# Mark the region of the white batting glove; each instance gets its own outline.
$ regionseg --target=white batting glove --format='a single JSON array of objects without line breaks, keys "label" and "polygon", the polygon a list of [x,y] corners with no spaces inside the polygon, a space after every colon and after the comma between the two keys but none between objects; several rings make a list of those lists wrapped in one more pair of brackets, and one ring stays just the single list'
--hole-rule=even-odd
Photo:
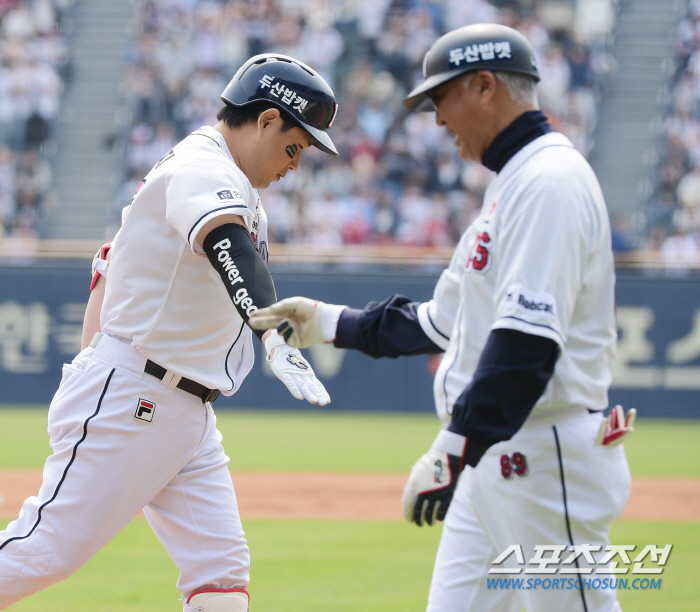
[{"label": "white batting glove", "polygon": [[611,411],[610,416],[604,419],[601,425],[596,441],[596,445],[605,445],[610,446],[618,444],[622,442],[624,436],[634,431],[634,423],[636,416],[636,409],[631,408],[625,418],[624,410],[621,405],[616,405]]},{"label": "white batting glove", "polygon": [[299,400],[305,399],[311,403],[316,403],[323,406],[330,402],[330,397],[323,385],[316,377],[314,372],[310,365],[303,357],[298,349],[290,347],[274,329],[264,343],[267,353],[267,359],[274,374],[285,384],[292,395]]},{"label": "white batting glove", "polygon": [[463,469],[463,457],[466,446],[466,437],[446,430],[441,430],[430,449],[413,467],[402,496],[402,507],[404,518],[421,526],[425,523],[431,526],[437,521],[443,521],[452,499],[459,475]]},{"label": "white batting glove", "polygon": [[252,313],[248,323],[252,328],[262,330],[276,328],[290,346],[298,348],[306,348],[320,343],[331,342],[335,339],[338,320],[341,313],[345,306],[325,303],[303,297],[293,297],[284,299],[266,308],[260,309]]}]

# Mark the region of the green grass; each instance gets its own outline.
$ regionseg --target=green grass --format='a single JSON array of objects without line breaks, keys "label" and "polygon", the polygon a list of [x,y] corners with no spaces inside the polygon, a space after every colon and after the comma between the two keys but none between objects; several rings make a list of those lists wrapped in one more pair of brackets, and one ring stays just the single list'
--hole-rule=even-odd
[{"label": "green grass", "polygon": [[10,407],[6,409],[0,409],[0,469],[41,468],[46,458],[51,452],[47,430],[47,407],[34,407],[18,408]]},{"label": "green grass", "polygon": [[700,477],[700,420],[668,420],[638,419],[635,425],[635,431],[626,438],[625,447],[627,456],[633,476],[656,477]]},{"label": "green grass", "polygon": [[[250,588],[254,612],[324,612],[328,611],[407,612],[424,610],[440,528],[420,528],[396,521],[302,521],[246,520],[245,525],[253,557]],[[134,520],[102,551],[72,577],[14,605],[12,612],[86,612],[98,609],[102,612],[166,612],[179,610],[178,593],[174,586],[178,572],[144,520]],[[630,589],[618,593],[624,612],[695,612],[698,608],[698,588],[694,570],[700,562],[700,531],[696,524],[637,521],[619,521],[613,527],[611,540],[618,544],[637,544],[637,552],[647,543],[675,545],[664,571],[661,590],[631,590],[632,575],[628,574]]]},{"label": "green grass", "polygon": [[[407,473],[420,455],[429,448],[440,427],[435,415],[355,413],[341,412],[261,412],[224,410],[217,414],[218,426],[224,437],[224,445],[231,459],[232,471],[354,472]],[[0,468],[41,468],[50,451],[46,429],[46,407],[34,409],[0,409]]]},{"label": "green grass", "polygon": [[[424,610],[440,527],[420,529],[400,521],[244,520],[252,554],[253,612],[308,612],[325,611],[408,612]],[[419,455],[430,445],[438,426],[433,415],[339,413],[330,411],[308,413],[221,411],[217,418],[235,471],[380,472],[406,473]],[[160,612],[181,610],[175,585],[179,573],[143,519],[132,521],[107,547],[71,578],[12,606],[13,612],[93,612]],[[690,522],[626,521],[614,523],[611,538],[617,544],[636,544],[638,552],[645,544],[675,544],[658,591],[628,590],[618,593],[625,612],[693,612],[699,609],[700,586],[693,573],[700,564],[700,525]],[[700,422],[641,420],[625,446],[634,476],[700,477]],[[46,409],[0,409],[0,468],[40,468],[50,451],[46,431]]]},{"label": "green grass", "polygon": [[[657,576],[646,576],[627,574],[628,582],[628,590],[618,590],[618,598],[625,612],[696,612],[700,607],[700,590],[695,572],[700,564],[700,527],[697,523],[683,522],[636,521],[627,520],[614,523],[611,530],[611,542],[618,544],[636,544],[635,554],[639,554],[645,545],[652,544],[661,547],[668,544],[674,545],[662,574]],[[630,582],[635,578],[661,578],[662,582],[660,590],[633,590]],[[645,565],[654,566],[647,561]]]},{"label": "green grass", "polygon": [[[252,609],[256,612],[325,612],[330,611],[403,612],[425,608],[433,561],[441,528],[421,529],[401,522],[389,521],[297,521],[247,520],[245,526],[252,553],[251,585]],[[143,519],[132,521],[113,541],[72,577],[13,605],[12,612],[77,612],[97,610],[101,612],[166,612],[179,610],[179,594],[174,586],[179,573]]]},{"label": "green grass", "polygon": [[[399,413],[391,414],[335,412],[330,409],[326,412],[263,412],[228,410],[218,412],[218,426],[224,437],[224,445],[230,457],[232,471],[250,471],[407,473],[415,461],[430,445],[439,427],[436,417],[430,414]],[[653,476],[700,477],[700,421],[667,421],[640,419],[625,445],[633,476]],[[0,468],[40,468],[50,452],[46,430],[46,407],[34,409],[0,409]]]}]

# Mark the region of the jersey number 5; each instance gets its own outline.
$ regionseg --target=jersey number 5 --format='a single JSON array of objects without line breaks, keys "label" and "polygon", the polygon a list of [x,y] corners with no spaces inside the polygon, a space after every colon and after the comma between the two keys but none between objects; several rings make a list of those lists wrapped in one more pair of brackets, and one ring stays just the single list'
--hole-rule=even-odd
[{"label": "jersey number 5", "polygon": [[489,234],[486,232],[481,232],[476,238],[472,247],[469,259],[467,263],[467,268],[471,267],[477,271],[483,271],[489,263],[489,249],[491,241]]}]

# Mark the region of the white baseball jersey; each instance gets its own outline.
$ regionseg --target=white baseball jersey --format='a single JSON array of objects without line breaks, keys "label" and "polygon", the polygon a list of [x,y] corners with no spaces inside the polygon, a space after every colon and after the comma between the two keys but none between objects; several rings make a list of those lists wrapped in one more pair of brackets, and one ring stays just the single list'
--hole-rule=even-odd
[{"label": "white baseball jersey", "polygon": [[230,395],[236,391],[252,367],[254,359],[252,333],[238,313],[218,273],[212,266],[195,238],[205,223],[220,215],[233,214],[243,217],[260,254],[267,261],[267,219],[256,191],[234,161],[222,135],[212,127],[202,127],[174,147],[146,176],[128,211],[113,252],[105,298],[101,313],[101,325],[103,332],[126,340],[144,356],[173,372]]},{"label": "white baseball jersey", "polygon": [[446,350],[434,382],[435,405],[442,422],[449,423],[454,404],[470,382],[489,334],[493,329],[506,328],[551,339],[559,345],[562,352],[546,390],[533,409],[533,413],[570,405],[602,411],[607,405],[607,390],[611,381],[616,338],[614,307],[614,271],[608,215],[600,187],[591,167],[563,134],[552,133],[537,138],[513,156],[486,190],[481,214],[462,236],[448,269],[442,273],[432,300],[418,307],[420,325],[433,341]]}]

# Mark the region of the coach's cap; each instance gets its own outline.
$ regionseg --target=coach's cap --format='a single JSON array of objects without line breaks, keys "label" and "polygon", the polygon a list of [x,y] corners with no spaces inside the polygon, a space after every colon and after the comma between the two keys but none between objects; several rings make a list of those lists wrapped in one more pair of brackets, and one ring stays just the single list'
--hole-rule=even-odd
[{"label": "coach's cap", "polygon": [[425,55],[423,63],[423,74],[425,81],[408,94],[402,103],[409,109],[419,111],[435,110],[428,99],[431,91],[446,82],[466,72],[481,70],[504,71],[526,74],[539,81],[540,77],[538,72],[533,48],[525,37],[514,29],[500,24],[483,23],[465,26],[447,33],[437,40]]},{"label": "coach's cap", "polygon": [[227,104],[241,106],[258,101],[267,101],[284,111],[299,123],[300,127],[309,133],[314,139],[314,146],[332,155],[339,155],[327,131],[331,126],[338,107],[333,91],[323,78],[307,65],[291,57],[279,54],[268,53],[256,56],[248,60],[236,73],[221,95],[221,99]]}]

